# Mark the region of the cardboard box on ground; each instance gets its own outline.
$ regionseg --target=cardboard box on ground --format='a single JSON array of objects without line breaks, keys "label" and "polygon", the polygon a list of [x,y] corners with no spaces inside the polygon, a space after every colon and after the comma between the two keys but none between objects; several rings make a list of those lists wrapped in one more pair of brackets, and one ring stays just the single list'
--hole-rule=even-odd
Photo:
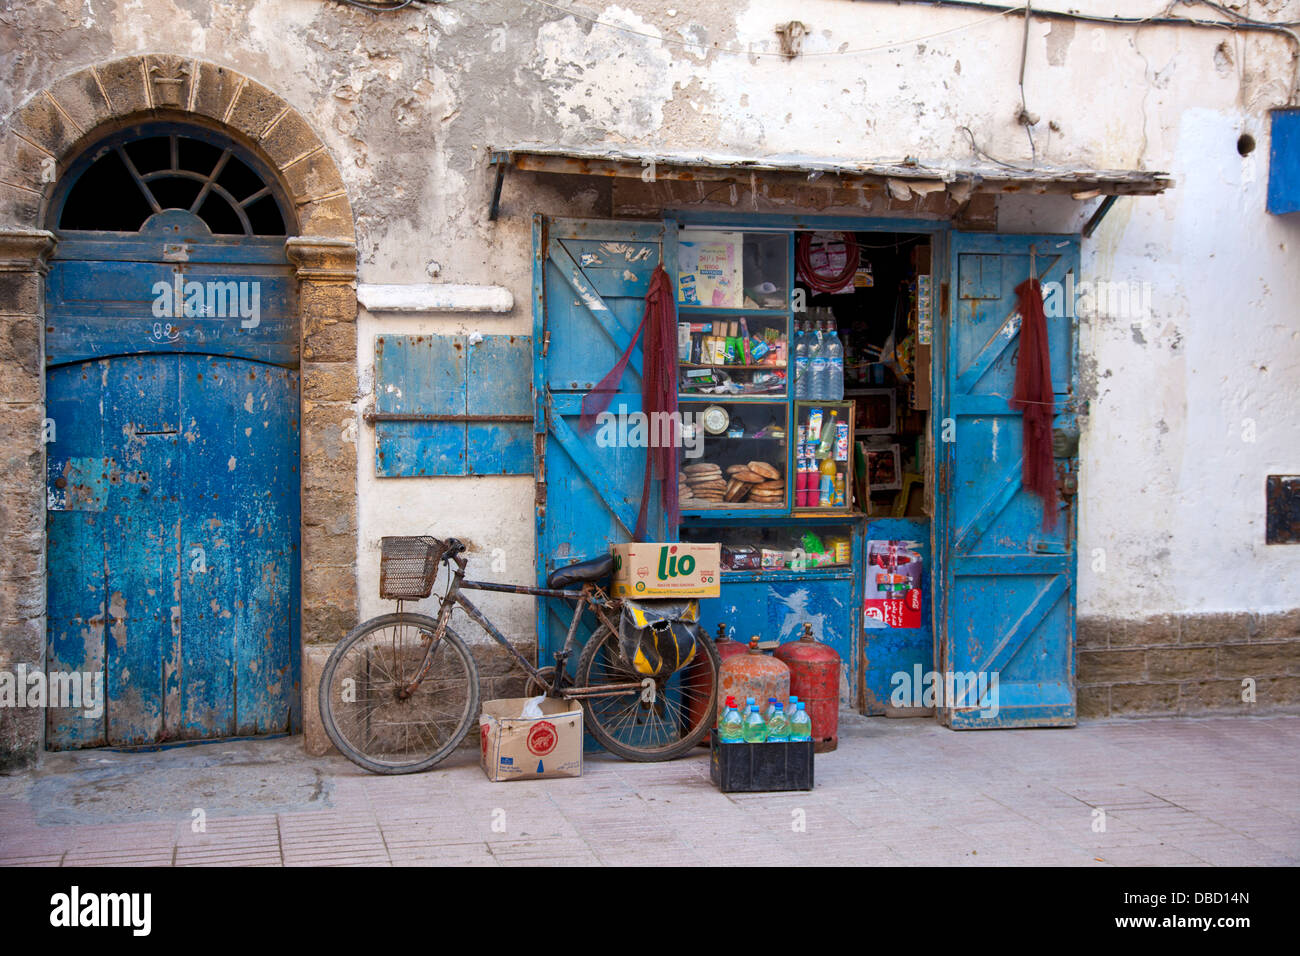
[{"label": "cardboard box on ground", "polygon": [[480,720],[481,764],[487,777],[494,782],[513,780],[581,776],[583,757],[583,716],[580,703],[547,697],[540,702],[542,718],[524,718],[520,716],[529,698],[509,698],[483,702]]}]

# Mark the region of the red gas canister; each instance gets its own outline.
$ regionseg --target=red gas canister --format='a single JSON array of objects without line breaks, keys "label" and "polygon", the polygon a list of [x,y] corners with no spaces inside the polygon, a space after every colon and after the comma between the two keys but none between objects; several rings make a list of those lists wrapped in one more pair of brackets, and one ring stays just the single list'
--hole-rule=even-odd
[{"label": "red gas canister", "polygon": [[717,629],[718,633],[715,643],[721,662],[725,662],[731,656],[744,653],[748,650],[748,645],[730,639],[727,635],[725,625],[719,624]]},{"label": "red gas canister", "polygon": [[789,691],[802,701],[811,720],[815,753],[828,752],[836,749],[838,741],[838,726],[840,659],[835,650],[813,638],[811,624],[805,624],[802,638],[783,644],[775,651],[775,657],[787,665],[790,673]]},{"label": "red gas canister", "polygon": [[790,691],[790,671],[786,664],[760,651],[758,647],[759,638],[755,636],[751,639],[747,653],[730,655],[723,663],[721,670],[721,688],[718,695],[718,718],[727,696],[735,696],[738,706],[743,707],[746,699],[751,696],[762,711],[771,697],[786,704]]}]

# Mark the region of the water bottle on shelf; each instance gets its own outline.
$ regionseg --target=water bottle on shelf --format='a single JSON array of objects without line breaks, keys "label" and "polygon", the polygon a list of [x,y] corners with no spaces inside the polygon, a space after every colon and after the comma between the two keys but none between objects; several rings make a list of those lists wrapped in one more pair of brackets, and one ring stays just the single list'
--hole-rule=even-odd
[{"label": "water bottle on shelf", "polygon": [[729,696],[726,700],[726,706],[719,720],[718,734],[720,743],[744,743],[743,728],[743,720],[736,706],[734,697]]},{"label": "water bottle on shelf", "polygon": [[844,351],[833,322],[829,327],[829,337],[827,347],[827,371],[826,375],[827,391],[824,400],[829,401],[839,401],[843,400],[844,384]]},{"label": "water bottle on shelf", "polygon": [[809,337],[806,323],[796,324],[795,367],[795,397],[802,400],[808,398],[809,384],[809,362],[810,356]]},{"label": "water bottle on shelf", "polygon": [[790,719],[789,724],[788,740],[792,742],[806,742],[812,740],[812,730],[811,721],[805,710],[805,703],[800,701]]},{"label": "water bottle on shelf", "polygon": [[827,343],[821,322],[817,322],[815,327],[813,340],[811,344],[809,364],[810,372],[809,400],[820,401],[826,400],[828,384],[827,377]]},{"label": "water bottle on shelf", "polygon": [[785,715],[781,704],[777,702],[772,716],[768,722],[767,742],[788,742],[790,738],[790,724]]},{"label": "water bottle on shelf", "polygon": [[775,711],[778,705],[777,698],[773,697],[768,699],[767,705],[765,709],[762,713],[764,720],[770,724],[771,718]]},{"label": "water bottle on shelf", "polygon": [[743,736],[745,743],[764,743],[767,739],[767,726],[756,706],[751,703],[744,719]]}]

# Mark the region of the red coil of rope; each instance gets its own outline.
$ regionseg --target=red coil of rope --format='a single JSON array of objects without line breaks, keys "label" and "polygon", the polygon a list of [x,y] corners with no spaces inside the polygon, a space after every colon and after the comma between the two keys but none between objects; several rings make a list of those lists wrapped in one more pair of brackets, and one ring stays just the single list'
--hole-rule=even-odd
[{"label": "red coil of rope", "polygon": [[[813,233],[803,232],[798,235],[795,252],[799,275],[815,292],[828,293],[837,291],[851,281],[858,268],[860,261],[860,254],[856,239],[852,233],[840,232],[845,248],[845,262],[842,269],[829,275],[817,272],[811,262],[811,254]],[[830,258],[827,254],[827,266]]]}]

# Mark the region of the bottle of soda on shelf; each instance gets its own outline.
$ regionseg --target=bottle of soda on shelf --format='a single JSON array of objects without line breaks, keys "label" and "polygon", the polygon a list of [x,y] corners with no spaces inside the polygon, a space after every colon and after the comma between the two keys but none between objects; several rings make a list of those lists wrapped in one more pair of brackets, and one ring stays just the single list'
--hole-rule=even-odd
[{"label": "bottle of soda on shelf", "polygon": [[827,341],[822,327],[822,323],[818,322],[815,327],[811,344],[809,356],[810,379],[808,399],[816,401],[827,400]]},{"label": "bottle of soda on shelf", "polygon": [[718,733],[720,743],[744,743],[743,728],[743,721],[735,703],[734,697],[729,696],[726,700],[726,706],[719,720]]},{"label": "bottle of soda on shelf", "polygon": [[789,742],[790,724],[784,713],[782,705],[775,701],[773,715],[768,722],[767,742]]},{"label": "bottle of soda on shelf", "polygon": [[805,710],[805,703],[801,701],[796,704],[792,703],[796,708],[789,721],[789,735],[788,739],[792,742],[801,742],[810,741],[812,737],[812,730],[811,721]]},{"label": "bottle of soda on shelf", "polygon": [[743,738],[746,743],[764,743],[767,739],[767,726],[756,706],[751,703],[743,724]]},{"label": "bottle of soda on shelf", "polygon": [[827,360],[827,392],[824,398],[828,401],[839,401],[843,400],[844,384],[844,352],[834,324],[830,322],[829,329],[829,335],[826,348]]},{"label": "bottle of soda on shelf", "polygon": [[832,458],[837,436],[838,410],[832,409],[829,416],[824,422],[818,440],[816,455],[819,459]]},{"label": "bottle of soda on shelf", "polygon": [[820,507],[832,507],[835,502],[835,481],[837,469],[833,458],[827,457],[822,463],[820,470],[820,479],[818,501]]}]

